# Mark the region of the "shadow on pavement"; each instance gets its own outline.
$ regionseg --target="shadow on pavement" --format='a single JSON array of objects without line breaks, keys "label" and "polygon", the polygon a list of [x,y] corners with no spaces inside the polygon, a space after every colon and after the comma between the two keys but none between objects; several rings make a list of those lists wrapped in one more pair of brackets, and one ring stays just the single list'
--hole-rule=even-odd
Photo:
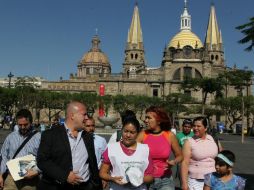
[{"label": "shadow on pavement", "polygon": [[246,179],[246,184],[245,189],[248,190],[254,190],[254,174],[246,174],[236,173],[236,175],[238,175]]}]

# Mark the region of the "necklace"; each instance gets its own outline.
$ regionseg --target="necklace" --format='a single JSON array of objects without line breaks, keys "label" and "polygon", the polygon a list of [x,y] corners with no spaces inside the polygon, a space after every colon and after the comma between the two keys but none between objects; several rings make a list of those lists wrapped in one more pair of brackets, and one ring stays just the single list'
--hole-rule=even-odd
[{"label": "necklace", "polygon": [[152,134],[159,134],[163,131],[161,130],[157,131],[158,132],[154,131],[148,131]]}]

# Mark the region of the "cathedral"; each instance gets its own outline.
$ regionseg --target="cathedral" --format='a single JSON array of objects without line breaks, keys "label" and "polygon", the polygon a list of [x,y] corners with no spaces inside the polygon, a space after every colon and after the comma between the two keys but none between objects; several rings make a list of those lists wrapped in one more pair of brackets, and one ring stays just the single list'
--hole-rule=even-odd
[{"label": "cathedral", "polygon": [[[208,25],[204,42],[192,31],[191,22],[191,16],[188,10],[187,1],[185,0],[183,11],[180,17],[180,30],[168,43],[164,50],[161,63],[155,68],[151,68],[146,65],[145,52],[138,6],[135,5],[132,19],[130,27],[128,31],[128,36],[124,53],[125,54],[122,66],[122,72],[117,74],[111,74],[111,65],[109,59],[105,53],[101,50],[100,45],[101,41],[97,34],[92,39],[91,49],[83,55],[77,66],[77,74],[71,74],[69,80],[51,81],[45,81],[41,84],[43,89],[57,91],[86,92],[91,92],[99,94],[99,87],[104,84],[105,90],[105,94],[110,95],[144,95],[152,97],[163,97],[173,93],[184,93],[200,100],[202,97],[201,91],[184,91],[179,88],[185,76],[194,78],[211,77],[215,77],[226,69],[224,58],[223,43],[222,36],[216,17],[215,8],[213,4],[211,6]],[[208,101],[211,100],[212,97],[208,97]]]}]

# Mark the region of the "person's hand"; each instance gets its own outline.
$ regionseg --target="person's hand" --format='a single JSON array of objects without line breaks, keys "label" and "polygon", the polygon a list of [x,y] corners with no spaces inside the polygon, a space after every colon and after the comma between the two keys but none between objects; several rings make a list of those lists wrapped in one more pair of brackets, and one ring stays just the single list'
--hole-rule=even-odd
[{"label": "person's hand", "polygon": [[81,183],[81,179],[83,179],[79,176],[78,176],[76,172],[71,171],[68,176],[67,181],[69,183],[73,185],[77,185],[77,184]]},{"label": "person's hand", "polygon": [[104,180],[102,180],[102,183],[103,189],[107,189],[106,188],[108,184],[108,182]]},{"label": "person's hand", "polygon": [[182,190],[189,190],[188,185],[186,184],[187,185],[183,184],[182,186]]},{"label": "person's hand", "polygon": [[178,164],[177,163],[175,160],[167,160],[167,164],[170,166],[174,166]]},{"label": "person's hand", "polygon": [[38,175],[38,171],[37,171],[30,169],[28,170],[27,171],[27,172],[24,177],[26,179],[31,179]]},{"label": "person's hand", "polygon": [[124,181],[123,182],[123,177],[119,176],[114,176],[116,177],[112,177],[111,181],[112,181],[117,184],[119,185],[123,185],[127,183]]},{"label": "person's hand", "polygon": [[3,189],[4,185],[4,181],[2,175],[0,175],[0,189]]}]

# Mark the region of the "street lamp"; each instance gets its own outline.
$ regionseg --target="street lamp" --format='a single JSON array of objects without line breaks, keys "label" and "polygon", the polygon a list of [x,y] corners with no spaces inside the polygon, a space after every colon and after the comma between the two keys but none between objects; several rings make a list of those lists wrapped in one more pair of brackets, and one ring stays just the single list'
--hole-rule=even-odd
[{"label": "street lamp", "polygon": [[245,108],[244,104],[244,100],[243,91],[244,87],[243,86],[239,86],[235,89],[237,89],[237,91],[241,96],[242,111],[242,122],[241,135],[242,139],[241,137],[241,142],[244,143],[244,108],[245,110],[244,106]]},{"label": "street lamp", "polygon": [[11,78],[15,76],[10,72],[8,75],[9,80],[8,87],[9,89],[11,86]]}]

